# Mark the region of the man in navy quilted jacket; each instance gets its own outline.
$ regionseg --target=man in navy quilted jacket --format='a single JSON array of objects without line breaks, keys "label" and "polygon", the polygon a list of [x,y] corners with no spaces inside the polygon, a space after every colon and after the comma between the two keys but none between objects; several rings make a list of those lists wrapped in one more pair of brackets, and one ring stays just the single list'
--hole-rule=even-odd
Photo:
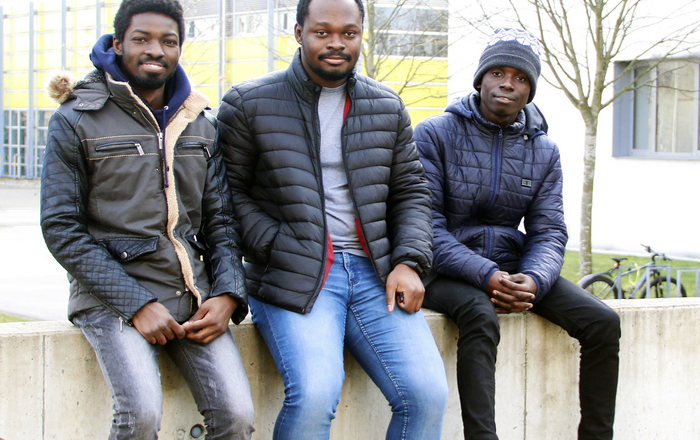
[{"label": "man in navy quilted jacket", "polygon": [[[581,419],[578,431],[578,439],[612,439],[619,360],[620,323],[618,315],[606,304],[560,276],[567,235],[563,214],[562,177],[558,148],[546,133],[547,125],[538,108],[532,103],[540,70],[540,45],[534,36],[522,30],[501,28],[496,30],[481,57],[474,81],[476,91],[451,103],[444,113],[427,119],[416,127],[415,137],[433,196],[434,270],[425,280],[426,290],[423,306],[448,314],[459,327],[457,370],[465,439],[497,439],[494,417],[495,372],[497,346],[500,338],[497,314],[531,311],[562,327],[581,343],[580,384]],[[525,233],[518,229],[523,221]]]}]

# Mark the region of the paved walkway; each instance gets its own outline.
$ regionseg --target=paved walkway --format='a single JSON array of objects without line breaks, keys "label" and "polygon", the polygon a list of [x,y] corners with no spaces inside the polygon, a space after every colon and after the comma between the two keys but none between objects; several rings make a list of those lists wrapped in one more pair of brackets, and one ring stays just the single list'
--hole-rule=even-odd
[{"label": "paved walkway", "polygon": [[39,182],[35,180],[22,180],[0,179],[0,257],[0,273],[3,284],[0,290],[0,313],[4,313],[39,320],[66,320],[66,313],[68,298],[68,283],[65,271],[53,258],[44,243],[39,224]]}]

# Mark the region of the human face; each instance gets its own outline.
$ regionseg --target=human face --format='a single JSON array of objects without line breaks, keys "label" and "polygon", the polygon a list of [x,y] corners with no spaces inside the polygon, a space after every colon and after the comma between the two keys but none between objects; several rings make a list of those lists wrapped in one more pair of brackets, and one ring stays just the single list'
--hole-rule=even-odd
[{"label": "human face", "polygon": [[483,75],[480,86],[480,110],[483,116],[488,120],[503,127],[515,122],[518,114],[527,104],[531,87],[527,75],[520,70],[510,67],[501,66],[490,69]]},{"label": "human face", "polygon": [[177,22],[168,16],[158,13],[146,12],[133,15],[130,24],[125,33],[123,42],[115,38],[113,42],[114,53],[121,57],[121,67],[131,86],[141,95],[150,95],[157,94],[162,95],[166,81],[174,74],[180,57],[179,30]]},{"label": "human face", "polygon": [[357,62],[359,56],[362,37],[362,21],[359,8],[354,0],[312,0],[309,6],[309,13],[303,25],[295,24],[295,36],[297,41],[301,46],[301,55],[302,65],[312,81],[321,86],[331,88],[344,84]]}]

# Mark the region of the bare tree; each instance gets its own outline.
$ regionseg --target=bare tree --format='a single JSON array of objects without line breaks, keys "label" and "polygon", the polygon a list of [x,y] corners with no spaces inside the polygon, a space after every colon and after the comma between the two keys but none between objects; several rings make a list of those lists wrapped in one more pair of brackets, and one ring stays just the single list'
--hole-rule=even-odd
[{"label": "bare tree", "polygon": [[[447,57],[448,0],[401,0],[395,1],[365,0],[366,19],[364,32],[365,42],[362,49],[364,67],[368,76],[382,82],[391,82],[397,86],[396,91],[403,95],[406,105],[412,105],[429,98],[445,98],[446,88],[436,88],[434,83],[447,83],[446,65],[438,66],[435,60]],[[409,90],[416,99],[405,99]]]},{"label": "bare tree", "polygon": [[[597,130],[600,112],[623,94],[653,82],[652,74],[657,66],[669,58],[679,56],[698,46],[694,41],[700,28],[697,22],[687,17],[698,17],[698,2],[682,0],[680,7],[659,4],[656,0],[508,0],[515,18],[521,26],[539,37],[544,49],[543,60],[552,72],[544,74],[544,79],[562,92],[581,114],[585,125],[583,182],[581,206],[580,233],[580,276],[591,274],[592,215],[594,179],[596,160]],[[612,76],[612,63],[621,56],[628,56],[624,60],[629,62],[623,70]],[[613,84],[631,73],[633,80],[626,85],[613,89]],[[664,15],[649,14],[652,7],[657,11],[671,11]]]}]

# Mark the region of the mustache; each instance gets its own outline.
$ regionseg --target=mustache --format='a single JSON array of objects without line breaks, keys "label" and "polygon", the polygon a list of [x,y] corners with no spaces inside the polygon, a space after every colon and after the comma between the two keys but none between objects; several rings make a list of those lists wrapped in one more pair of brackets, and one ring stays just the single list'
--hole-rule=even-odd
[{"label": "mustache", "polygon": [[348,54],[341,51],[331,51],[318,55],[318,59],[321,60],[332,57],[339,57],[344,59],[347,61],[351,61],[352,59],[351,55]]},{"label": "mustache", "polygon": [[168,61],[163,57],[155,58],[148,55],[145,55],[145,56],[139,59],[139,64],[152,63],[159,64],[164,67],[167,68],[170,66]]}]

